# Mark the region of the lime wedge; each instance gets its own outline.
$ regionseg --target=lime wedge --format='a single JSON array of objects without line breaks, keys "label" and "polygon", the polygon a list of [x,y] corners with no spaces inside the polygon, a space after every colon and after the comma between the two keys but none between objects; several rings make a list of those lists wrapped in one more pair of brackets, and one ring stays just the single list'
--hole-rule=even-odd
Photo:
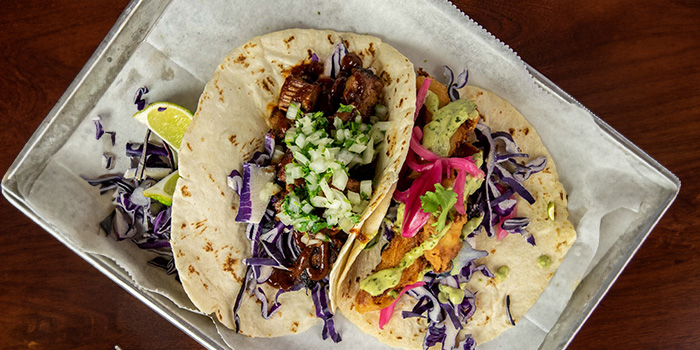
[{"label": "lime wedge", "polygon": [[549,201],[547,208],[547,214],[549,219],[553,221],[555,218],[555,209],[554,202]]},{"label": "lime wedge", "polygon": [[192,112],[186,108],[170,102],[156,102],[149,105],[142,110],[133,115],[134,118],[149,128],[154,133],[175,149],[179,150],[182,139],[193,117]]},{"label": "lime wedge", "polygon": [[162,179],[154,185],[148,188],[143,191],[143,195],[146,197],[151,198],[169,207],[172,203],[172,197],[175,190],[177,181],[179,177],[178,171],[174,171],[174,172]]}]

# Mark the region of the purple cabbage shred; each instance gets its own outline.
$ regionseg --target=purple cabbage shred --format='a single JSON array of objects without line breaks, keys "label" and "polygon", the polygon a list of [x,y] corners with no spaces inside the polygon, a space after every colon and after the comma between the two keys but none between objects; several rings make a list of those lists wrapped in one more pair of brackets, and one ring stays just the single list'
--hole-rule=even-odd
[{"label": "purple cabbage shred", "polygon": [[[91,185],[99,188],[101,195],[113,190],[115,210],[99,224],[107,235],[118,241],[130,240],[140,248],[154,252],[160,256],[149,261],[150,265],[163,269],[169,274],[176,274],[176,271],[169,242],[171,229],[171,208],[143,196],[143,190],[155,184],[156,180],[148,178],[138,181],[126,178],[121,174],[108,174],[95,178],[91,178],[81,175],[83,179]],[[147,166],[154,165],[160,166],[164,164],[163,155],[167,156],[166,152],[159,151],[156,145],[148,147],[145,162]],[[137,162],[143,153],[143,145],[127,144],[127,155],[132,158],[132,162]],[[114,156],[108,153],[103,153],[103,160],[108,168],[114,167]]]},{"label": "purple cabbage shred", "polygon": [[324,75],[328,76],[335,79],[337,74],[340,73],[342,58],[349,52],[343,43],[340,43],[336,45],[331,53],[324,63]]},{"label": "purple cabbage shred", "polygon": [[451,101],[459,100],[460,96],[457,90],[464,87],[468,81],[468,70],[464,69],[455,79],[453,70],[449,66],[444,66],[444,74],[448,79],[448,83],[447,85],[448,91]]},{"label": "purple cabbage shred", "polygon": [[[460,284],[469,282],[475,272],[480,272],[487,277],[494,276],[485,265],[475,266],[474,259],[484,255],[480,254],[471,254],[472,258],[466,262],[457,275],[427,273],[423,280],[426,284],[422,287],[414,288],[406,293],[418,300],[412,310],[402,312],[403,318],[418,317],[427,319],[428,329],[423,342],[423,348],[426,349],[442,342],[442,349],[474,349],[476,345],[473,338],[468,334],[466,339],[458,343],[456,338],[459,332],[476,311],[475,296],[469,289],[464,289],[464,295],[461,303],[455,304],[449,299],[444,302],[440,302],[440,285],[460,289]],[[480,252],[475,250],[471,251]]]},{"label": "purple cabbage shred", "polygon": [[505,303],[506,311],[509,321],[511,325],[515,326],[516,323],[512,317],[510,309],[510,295],[507,295],[505,299]]},{"label": "purple cabbage shred", "polygon": [[145,98],[144,95],[146,95],[149,91],[149,90],[146,85],[136,90],[134,97],[133,102],[136,106],[138,111],[140,111],[144,109],[147,103]]},{"label": "purple cabbage shred", "polygon": [[104,131],[103,127],[101,123],[101,116],[96,116],[92,118],[92,120],[95,126],[96,132],[96,137],[95,135],[96,140],[100,140],[104,133]]},{"label": "purple cabbage shred", "polygon": [[478,142],[477,146],[484,150],[484,171],[486,175],[485,185],[477,193],[477,207],[483,213],[484,217],[481,225],[490,237],[495,237],[496,233],[494,226],[500,223],[502,229],[512,234],[521,234],[529,244],[535,245],[534,239],[525,228],[529,225],[529,219],[522,217],[509,217],[515,209],[517,201],[512,197],[517,194],[532,205],[535,200],[531,193],[526,189],[523,183],[533,174],[543,170],[546,166],[546,156],[538,157],[524,164],[519,163],[515,158],[529,158],[528,154],[522,153],[510,134],[503,132],[492,132],[488,126],[478,123],[475,131]]},{"label": "purple cabbage shred", "polygon": [[269,166],[275,150],[275,143],[272,134],[267,134],[265,140],[264,151],[255,153],[249,162],[244,163],[243,175],[237,170],[233,170],[227,178],[228,186],[238,194],[240,199],[240,206],[236,219],[237,223],[248,219],[245,236],[250,242],[250,257],[242,261],[247,266],[245,283],[239,291],[234,306],[234,320],[236,331],[240,331],[240,319],[238,315],[238,311],[243,300],[243,293],[249,292],[256,297],[261,306],[261,315],[264,319],[268,319],[278,312],[282,306],[278,299],[281,294],[306,288],[310,290],[316,312],[316,316],[323,320],[324,324],[322,335],[323,339],[329,338],[335,342],[341,341],[341,335],[336,331],[332,312],[329,307],[328,292],[328,278],[315,282],[310,281],[297,283],[288,290],[279,289],[272,300],[269,300],[264,290],[260,285],[267,283],[275,268],[288,271],[302,252],[295,242],[293,230],[279,221],[275,220],[274,199],[261,204],[266,206],[261,218],[256,222],[250,219],[254,209],[253,196],[254,178],[253,169]]}]

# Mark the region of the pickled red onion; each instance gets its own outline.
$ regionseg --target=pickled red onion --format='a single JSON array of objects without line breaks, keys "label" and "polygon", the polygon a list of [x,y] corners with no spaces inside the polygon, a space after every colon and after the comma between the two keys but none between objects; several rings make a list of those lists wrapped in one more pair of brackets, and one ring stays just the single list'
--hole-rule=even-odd
[{"label": "pickled red onion", "polygon": [[[402,224],[402,236],[409,238],[414,236],[428,221],[430,214],[423,211],[421,206],[420,197],[426,193],[435,189],[435,184],[443,182],[443,174],[450,177],[452,170],[457,170],[456,182],[454,189],[458,196],[458,201],[455,205],[456,210],[461,214],[465,214],[464,191],[467,173],[474,177],[481,178],[485,177],[484,172],[476,165],[471,157],[459,158],[442,158],[421,145],[423,133],[419,127],[414,127],[411,137],[409,151],[405,162],[411,169],[422,174],[412,183],[410,188],[404,191],[395,191],[393,195],[394,200],[406,203],[404,218]],[[417,116],[424,103],[430,85],[431,79],[425,79],[417,94],[415,118]],[[428,163],[420,163],[421,159]],[[415,155],[421,158],[416,159]]]},{"label": "pickled red onion", "polygon": [[422,107],[424,103],[431,83],[431,79],[430,78],[426,78],[421,85],[417,93],[416,100],[416,109],[414,115],[414,121],[415,121],[419,114],[420,110]]},{"label": "pickled red onion", "polygon": [[466,183],[466,170],[459,170],[455,179],[454,190],[457,195],[457,203],[455,204],[455,208],[459,214],[463,215],[466,213],[465,204],[464,191]]},{"label": "pickled red onion", "polygon": [[[497,231],[496,236],[499,241],[506,237],[510,232],[502,228],[502,226],[503,222],[516,216],[517,206],[506,216],[501,218],[501,219],[496,226],[497,226]],[[511,199],[515,197],[511,196]]]},{"label": "pickled red onion", "polygon": [[395,305],[404,293],[412,289],[423,286],[427,283],[420,281],[413,284],[405,286],[399,294],[399,296],[388,306],[380,311],[379,326],[381,330],[388,323],[392,316],[394,311]]},{"label": "pickled red onion", "polygon": [[423,211],[421,205],[420,196],[429,191],[434,191],[436,184],[441,182],[442,178],[442,162],[436,162],[435,165],[413,182],[409,190],[405,210],[404,219],[402,225],[402,236],[409,238],[414,236],[428,221],[430,214]]}]

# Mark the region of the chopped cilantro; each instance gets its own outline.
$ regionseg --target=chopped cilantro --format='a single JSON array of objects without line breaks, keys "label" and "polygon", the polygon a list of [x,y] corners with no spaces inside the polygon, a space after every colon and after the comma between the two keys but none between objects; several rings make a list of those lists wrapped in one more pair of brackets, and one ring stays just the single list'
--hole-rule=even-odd
[{"label": "chopped cilantro", "polygon": [[435,191],[433,192],[428,191],[424,195],[420,197],[422,209],[426,212],[438,216],[438,218],[435,224],[437,232],[441,232],[445,225],[445,224],[449,210],[457,203],[457,194],[450,188],[446,189],[439,183],[435,185]]},{"label": "chopped cilantro", "polygon": [[321,229],[333,227],[325,222],[315,222],[311,228],[311,232],[314,233],[316,233],[320,231]]},{"label": "chopped cilantro", "polygon": [[352,112],[354,108],[354,106],[352,105],[345,105],[341,103],[340,102],[340,107],[338,108],[337,113],[350,112]]}]

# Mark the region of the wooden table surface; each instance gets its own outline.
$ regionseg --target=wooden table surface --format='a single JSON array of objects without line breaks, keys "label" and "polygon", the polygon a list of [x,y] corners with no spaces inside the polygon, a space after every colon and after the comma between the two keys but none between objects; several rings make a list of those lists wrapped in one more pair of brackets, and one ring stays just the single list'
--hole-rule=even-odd
[{"label": "wooden table surface", "polygon": [[[700,333],[696,323],[700,317],[700,179],[700,37],[700,1],[596,0],[544,0],[515,2],[507,0],[468,0],[455,2],[462,10],[520,54],[522,58],[678,176],[684,184],[677,199],[573,341],[568,349],[700,349]],[[52,237],[2,198],[0,202],[0,349],[112,349],[117,345],[122,349],[199,349],[200,345],[127,293]],[[7,1],[0,1],[0,173],[4,174],[24,145],[110,29],[129,1]]]}]

